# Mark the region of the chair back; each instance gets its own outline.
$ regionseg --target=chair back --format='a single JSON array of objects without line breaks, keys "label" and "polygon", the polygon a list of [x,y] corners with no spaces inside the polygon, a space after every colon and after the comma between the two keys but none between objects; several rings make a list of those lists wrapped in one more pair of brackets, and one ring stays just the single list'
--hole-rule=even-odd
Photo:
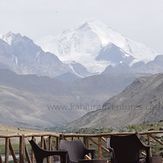
[{"label": "chair back", "polygon": [[45,152],[37,145],[33,139],[28,142],[30,143],[34,153],[36,160],[37,163],[43,163],[43,159],[45,156]]},{"label": "chair back", "polygon": [[70,161],[77,162],[82,159],[84,159],[84,157],[86,153],[86,149],[84,145],[81,141],[77,140],[72,141],[62,140],[60,142],[59,148],[60,150],[64,150],[68,152],[68,157],[70,158],[68,158]]},{"label": "chair back", "polygon": [[139,139],[136,134],[131,134],[133,135],[123,136],[116,136],[112,135],[110,141],[110,145],[114,150],[115,163],[138,163],[139,161],[139,152],[142,147],[142,145]]}]

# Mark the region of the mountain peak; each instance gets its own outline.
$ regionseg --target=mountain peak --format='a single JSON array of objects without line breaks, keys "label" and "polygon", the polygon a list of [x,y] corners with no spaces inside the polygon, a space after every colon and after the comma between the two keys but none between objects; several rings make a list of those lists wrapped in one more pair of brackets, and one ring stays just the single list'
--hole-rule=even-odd
[{"label": "mountain peak", "polygon": [[109,44],[113,44],[124,50],[126,52],[133,55],[133,57],[137,59],[138,60],[142,60],[149,61],[159,54],[154,50],[141,43],[137,42],[126,37],[122,34],[114,30],[104,23],[97,20],[90,20],[83,23],[82,24],[77,30],[83,30],[87,31],[90,30],[95,33],[100,40],[103,47]]},{"label": "mountain peak", "polygon": [[94,28],[100,27],[98,28],[104,27],[108,28],[107,25],[106,25],[100,21],[93,19],[91,20],[89,20],[82,23],[79,28],[85,27],[89,27],[93,29]]},{"label": "mountain peak", "polygon": [[5,33],[7,34],[2,35],[2,40],[9,44],[10,46],[11,44],[12,46],[13,40],[22,38],[23,36],[19,33],[14,33],[10,31],[11,32]]},{"label": "mountain peak", "polygon": [[[119,57],[122,52],[124,53],[123,58],[129,58],[125,56],[130,56],[137,61],[143,60],[144,61],[148,61],[154,58],[157,54],[155,51],[147,47],[143,44],[139,43],[128,38],[123,36],[122,34],[115,31],[107,25],[97,20],[93,19],[80,24],[80,25],[61,33],[53,39],[46,39],[41,42],[40,43],[42,47],[48,51],[54,52],[62,61],[71,61],[73,60],[83,65],[91,72],[97,73],[101,72],[111,63],[110,60],[96,60],[96,59],[101,51],[105,51],[103,50],[110,45],[117,47],[117,49],[119,49],[120,54],[116,52],[112,57],[115,58]],[[108,57],[107,57],[109,54],[107,50],[106,56],[106,58],[110,58]]]},{"label": "mountain peak", "polygon": [[88,31],[90,30],[96,34],[101,41],[103,46],[107,45],[108,43],[118,39],[118,41],[121,36],[122,38],[121,34],[118,33],[114,31],[105,24],[97,20],[91,20],[87,21],[83,23],[77,28],[77,30],[81,30]]}]

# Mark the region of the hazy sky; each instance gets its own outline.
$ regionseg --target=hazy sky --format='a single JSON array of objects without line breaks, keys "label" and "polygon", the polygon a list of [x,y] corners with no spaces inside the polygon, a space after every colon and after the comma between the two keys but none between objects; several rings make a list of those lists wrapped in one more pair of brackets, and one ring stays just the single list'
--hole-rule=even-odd
[{"label": "hazy sky", "polygon": [[65,29],[71,28],[77,25],[86,20],[92,19],[96,19],[101,21],[117,31],[128,37],[137,41],[142,42],[151,47],[155,49],[159,52],[163,53],[163,0],[0,0],[0,34],[6,33],[9,31],[18,32],[28,36],[34,40],[38,40],[48,35],[56,35]]}]

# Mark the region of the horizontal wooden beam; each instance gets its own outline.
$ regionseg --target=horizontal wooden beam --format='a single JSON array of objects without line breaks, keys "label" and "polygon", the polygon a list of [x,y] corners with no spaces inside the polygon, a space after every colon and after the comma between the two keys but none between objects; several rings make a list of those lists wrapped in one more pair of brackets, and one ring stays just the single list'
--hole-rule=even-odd
[{"label": "horizontal wooden beam", "polygon": [[152,135],[148,135],[155,140],[157,142],[162,145],[163,145],[163,142],[162,142],[156,138]]},{"label": "horizontal wooden beam", "polygon": [[126,135],[137,134],[141,135],[154,134],[163,134],[163,131],[148,131],[146,132],[114,132],[108,133],[92,134],[81,134],[67,133],[64,134],[62,133],[44,132],[32,133],[23,134],[19,133],[13,134],[4,135],[0,135],[0,138],[11,138],[16,137],[14,138],[24,136],[24,138],[31,137],[38,137],[45,136],[60,137],[62,135],[65,137],[110,137],[112,135]]},{"label": "horizontal wooden beam", "polygon": [[146,132],[117,132],[107,133],[93,134],[73,134],[75,133],[69,134],[61,134],[65,137],[110,137],[112,135],[126,135],[137,134],[141,135],[154,134],[163,134],[163,131],[148,131]]}]

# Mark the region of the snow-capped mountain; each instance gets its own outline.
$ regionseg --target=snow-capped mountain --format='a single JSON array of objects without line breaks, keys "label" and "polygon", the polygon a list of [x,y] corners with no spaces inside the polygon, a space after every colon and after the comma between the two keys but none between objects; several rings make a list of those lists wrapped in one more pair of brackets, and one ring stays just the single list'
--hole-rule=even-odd
[{"label": "snow-capped mountain", "polygon": [[[131,40],[116,32],[111,29],[106,25],[100,22],[96,21],[89,21],[73,29],[68,30],[62,33],[56,37],[50,37],[50,39],[45,39],[41,42],[38,43],[42,46],[41,47],[34,43],[31,39],[27,37],[20,34],[15,34],[11,32],[1,36],[0,43],[0,67],[8,68],[13,71],[19,74],[36,74],[40,76],[44,76],[55,77],[64,74],[68,75],[69,74],[73,74],[81,78],[93,75],[99,73],[103,72],[108,66],[115,67],[121,64],[127,64],[127,66],[137,65],[137,62],[142,61],[150,61],[155,58],[158,54],[154,51],[144,45]],[[156,67],[156,64],[149,64],[151,68],[153,65]],[[140,67],[145,70],[149,68]],[[160,67],[155,69],[159,71]],[[138,66],[137,70],[141,69]],[[43,47],[44,51],[40,48]],[[144,63],[146,67],[146,63]]]},{"label": "snow-capped mountain", "polygon": [[40,76],[46,76],[53,77],[61,75],[66,73],[69,74],[73,73],[77,76],[84,77],[91,75],[91,73],[82,65],[76,62],[63,63],[56,55],[49,52],[44,52],[41,48],[41,47],[37,45],[29,38],[20,34],[15,34],[11,32],[10,32],[6,34],[1,36],[0,43],[0,64],[2,68],[2,64],[3,65],[19,74],[36,74]]},{"label": "snow-capped mountain", "polygon": [[45,52],[29,38],[20,34],[15,34],[10,32],[5,35],[3,35],[0,41],[0,55],[1,59],[0,62],[7,67],[12,70],[19,74],[36,74],[40,76],[48,76],[53,77],[68,72],[72,72],[68,65],[65,64],[60,61],[58,57],[51,53],[47,52]]},{"label": "snow-capped mountain", "polygon": [[[51,36],[39,41],[39,43],[45,51],[49,51],[54,53],[63,61],[71,61],[73,60],[85,66],[89,71],[94,72],[101,72],[109,65],[113,63],[115,64],[115,60],[119,60],[117,64],[124,62],[124,58],[131,61],[135,62],[141,60],[148,61],[154,58],[158,53],[142,44],[134,41],[125,37],[119,33],[114,31],[106,25],[100,22],[96,21],[90,21],[83,24],[76,28],[65,31],[56,37],[55,36]],[[108,58],[107,55],[110,56],[112,51],[107,50],[106,54],[106,47],[111,49],[117,47],[117,49],[120,53],[116,54],[116,56]],[[96,59],[106,55],[101,59]],[[104,51],[105,54],[100,54]]]}]

